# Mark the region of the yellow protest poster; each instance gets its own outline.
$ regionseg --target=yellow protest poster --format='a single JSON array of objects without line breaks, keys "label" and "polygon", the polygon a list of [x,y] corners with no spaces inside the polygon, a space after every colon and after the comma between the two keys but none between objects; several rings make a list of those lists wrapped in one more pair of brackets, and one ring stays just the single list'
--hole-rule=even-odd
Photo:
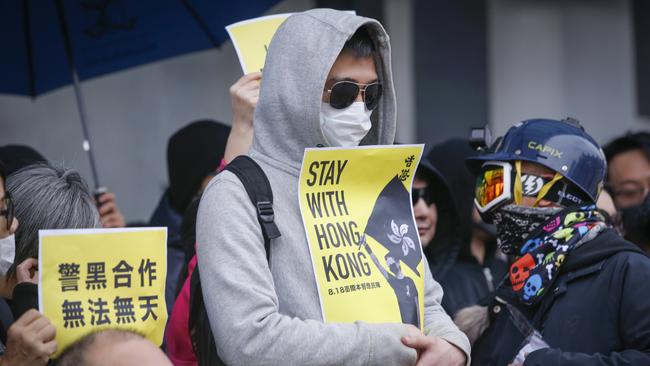
[{"label": "yellow protest poster", "polygon": [[369,146],[350,148],[324,148],[306,149],[300,174],[299,193],[300,208],[307,236],[325,322],[352,322],[360,320],[373,323],[390,322],[408,323],[422,329],[424,302],[424,260],[411,202],[411,187],[424,145],[394,145],[390,146]]},{"label": "yellow protest poster", "polygon": [[227,26],[226,29],[233,43],[243,70],[245,74],[263,70],[267,50],[273,36],[278,28],[291,14],[287,13],[260,17],[239,22]]},{"label": "yellow protest poster", "polygon": [[56,328],[56,338],[58,350],[54,357],[58,357],[68,346],[89,333],[107,328],[130,330],[143,335],[156,344],[161,345],[167,318],[167,312],[164,294],[166,274],[166,246],[167,228],[128,228],[124,229],[39,230],[39,310],[50,319]]}]

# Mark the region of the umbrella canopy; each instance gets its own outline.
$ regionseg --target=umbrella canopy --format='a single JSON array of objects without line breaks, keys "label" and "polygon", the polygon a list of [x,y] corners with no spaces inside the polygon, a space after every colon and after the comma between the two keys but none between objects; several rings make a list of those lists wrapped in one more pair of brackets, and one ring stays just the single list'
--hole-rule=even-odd
[{"label": "umbrella canopy", "polygon": [[162,59],[218,46],[227,39],[226,24],[258,16],[280,0],[253,0],[236,2],[208,0],[0,0],[0,94],[16,94],[34,97],[63,86],[73,83],[84,139],[82,147],[87,152],[97,195],[104,190],[100,184],[93,154],[80,81]]},{"label": "umbrella canopy", "polygon": [[73,82],[69,60],[66,53],[66,32],[68,37],[70,54],[80,80],[87,79],[162,59],[218,46],[228,38],[224,26],[234,22],[258,16],[280,0],[229,1],[201,0],[0,0],[0,93],[27,95],[34,97]]}]

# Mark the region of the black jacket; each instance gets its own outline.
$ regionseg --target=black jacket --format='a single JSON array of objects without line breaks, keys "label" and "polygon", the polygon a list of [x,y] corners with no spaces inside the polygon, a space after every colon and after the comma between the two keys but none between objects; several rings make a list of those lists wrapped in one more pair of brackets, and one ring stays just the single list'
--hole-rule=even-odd
[{"label": "black jacket", "polygon": [[441,304],[448,314],[453,315],[462,308],[476,304],[491,293],[507,270],[507,263],[494,255],[497,251],[495,240],[486,240],[484,264],[477,262],[470,250],[470,242],[477,228],[472,218],[475,178],[465,165],[465,159],[476,154],[465,139],[451,139],[433,147],[423,162],[429,161],[432,165],[428,170],[426,164],[421,164],[416,176],[425,179],[432,188],[433,199],[439,212],[434,239],[424,249],[434,279],[439,282],[445,292]]},{"label": "black jacket", "polygon": [[513,323],[510,313],[504,302],[516,306],[551,347],[530,353],[526,359],[524,366],[582,365],[650,365],[650,259],[634,245],[624,240],[612,230],[607,230],[601,235],[570,253],[556,280],[539,305],[532,309],[519,304],[513,293],[506,286],[497,290],[498,299],[493,300],[490,306],[491,325],[477,341],[473,348],[472,365],[508,365],[523,345],[524,336]]},{"label": "black jacket", "polygon": [[[435,278],[443,288],[444,294],[441,304],[451,317],[458,311],[466,307],[478,304],[479,302],[490,295],[498,285],[503,276],[507,271],[507,264],[502,260],[494,256],[494,253],[486,253],[487,256],[485,265],[481,265],[472,257],[465,257],[461,256],[442,274]],[[432,267],[432,271],[437,268]]]}]

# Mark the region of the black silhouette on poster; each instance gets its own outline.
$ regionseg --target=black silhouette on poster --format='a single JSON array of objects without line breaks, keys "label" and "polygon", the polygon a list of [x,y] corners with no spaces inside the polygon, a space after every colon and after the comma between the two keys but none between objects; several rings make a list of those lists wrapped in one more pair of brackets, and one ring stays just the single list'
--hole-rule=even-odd
[{"label": "black silhouette on poster", "polygon": [[[420,327],[419,301],[417,288],[414,281],[403,273],[401,265],[405,263],[418,277],[422,277],[417,268],[422,260],[422,252],[417,245],[418,241],[417,232],[414,227],[410,194],[396,175],[384,188],[378,197],[365,229],[364,234],[360,241],[360,246],[364,247],[375,265],[389,283],[396,295],[403,323]],[[389,251],[384,258],[387,270],[372,251],[366,240],[367,234]]]}]

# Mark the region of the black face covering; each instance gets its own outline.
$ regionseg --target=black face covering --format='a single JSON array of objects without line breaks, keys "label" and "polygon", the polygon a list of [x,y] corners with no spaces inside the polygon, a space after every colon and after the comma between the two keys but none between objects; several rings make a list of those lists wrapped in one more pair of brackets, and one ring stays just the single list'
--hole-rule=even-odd
[{"label": "black face covering", "polygon": [[548,208],[532,207],[528,207],[513,204],[502,207],[495,212],[493,220],[496,227],[497,244],[503,253],[510,255],[519,255],[520,249],[528,235],[539,227],[560,211],[561,208],[552,207]]},{"label": "black face covering", "polygon": [[650,245],[650,194],[648,194],[642,203],[636,206],[621,209],[620,212],[621,217],[626,239],[642,247],[647,250]]}]

